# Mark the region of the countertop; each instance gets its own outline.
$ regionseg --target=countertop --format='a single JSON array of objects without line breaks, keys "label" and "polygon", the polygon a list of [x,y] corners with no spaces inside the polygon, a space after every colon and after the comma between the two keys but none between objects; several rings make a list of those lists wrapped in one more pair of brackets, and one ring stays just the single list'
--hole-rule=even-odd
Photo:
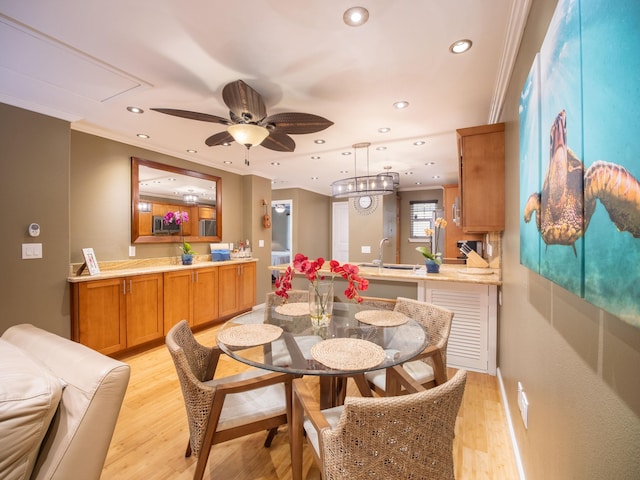
[{"label": "countertop", "polygon": [[[467,267],[466,265],[444,264],[440,266],[440,273],[435,274],[427,273],[424,265],[398,265],[390,264],[381,269],[376,266],[359,266],[361,276],[370,280],[385,280],[409,282],[432,281],[467,283],[489,285],[501,285],[501,273],[500,269],[483,268],[477,268]],[[269,269],[282,272],[286,269],[287,265],[279,265],[275,266],[270,266]],[[328,269],[323,269],[319,272],[326,275],[331,273]],[[296,273],[296,277],[302,274]]]},{"label": "countertop", "polygon": [[71,283],[75,283],[138,275],[160,273],[175,271],[195,269],[218,266],[249,263],[259,261],[255,258],[240,258],[227,261],[198,260],[191,265],[173,264],[166,262],[160,262],[148,265],[143,262],[127,261],[122,262],[122,268],[113,268],[103,271],[101,266],[101,272],[95,275],[88,275],[87,270],[80,276],[71,275],[66,279]]}]

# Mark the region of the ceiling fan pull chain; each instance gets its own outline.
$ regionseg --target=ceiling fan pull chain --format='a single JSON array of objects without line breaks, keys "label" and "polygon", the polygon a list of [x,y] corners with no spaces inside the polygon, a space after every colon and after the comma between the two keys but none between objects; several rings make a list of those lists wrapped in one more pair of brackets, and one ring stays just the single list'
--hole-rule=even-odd
[{"label": "ceiling fan pull chain", "polygon": [[248,159],[249,153],[249,147],[246,147],[245,152],[245,165],[248,166],[250,165],[249,158]]}]

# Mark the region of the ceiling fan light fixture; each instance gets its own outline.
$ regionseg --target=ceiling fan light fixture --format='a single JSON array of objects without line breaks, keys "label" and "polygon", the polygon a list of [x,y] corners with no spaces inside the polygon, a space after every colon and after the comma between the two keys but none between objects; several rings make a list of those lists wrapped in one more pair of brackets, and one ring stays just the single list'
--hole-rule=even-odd
[{"label": "ceiling fan light fixture", "polygon": [[228,127],[227,132],[233,137],[235,141],[249,148],[252,146],[259,145],[269,134],[268,128],[253,124],[236,124]]}]

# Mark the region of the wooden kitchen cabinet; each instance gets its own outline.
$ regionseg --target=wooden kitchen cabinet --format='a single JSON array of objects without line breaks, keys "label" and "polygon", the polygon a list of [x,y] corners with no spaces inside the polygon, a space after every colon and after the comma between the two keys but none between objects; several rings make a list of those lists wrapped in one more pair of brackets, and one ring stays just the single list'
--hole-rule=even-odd
[{"label": "wooden kitchen cabinet", "polygon": [[459,166],[460,219],[463,232],[472,233],[499,232],[504,230],[505,222],[505,163],[504,140],[504,123],[465,128],[457,130]]},{"label": "wooden kitchen cabinet", "polygon": [[218,267],[210,267],[195,270],[194,275],[193,304],[193,324],[197,326],[212,322],[218,318],[218,291],[219,287],[218,280]]},{"label": "wooden kitchen cabinet", "polygon": [[72,296],[72,339],[104,354],[108,355],[163,337],[163,301],[163,274],[152,274],[83,282],[73,284]]},{"label": "wooden kitchen cabinet", "polygon": [[447,222],[447,226],[445,230],[445,244],[444,255],[445,259],[449,259],[464,256],[459,250],[456,243],[461,240],[483,240],[484,235],[480,234],[471,234],[463,232],[461,226],[456,225],[455,221],[457,204],[456,201],[459,200],[459,191],[457,183],[452,185],[444,185],[444,217]]},{"label": "wooden kitchen cabinet", "polygon": [[106,355],[115,353],[126,348],[126,314],[124,288],[124,278],[100,280],[72,284],[72,339]]},{"label": "wooden kitchen cabinet", "polygon": [[253,263],[226,265],[219,267],[219,286],[218,290],[219,308],[219,317],[227,317],[248,310],[255,304],[256,286],[256,265]]},{"label": "wooden kitchen cabinet", "polygon": [[172,327],[183,319],[187,320],[191,327],[202,325],[216,320],[218,316],[218,267],[201,268],[168,272],[164,272],[164,332],[165,336]]}]

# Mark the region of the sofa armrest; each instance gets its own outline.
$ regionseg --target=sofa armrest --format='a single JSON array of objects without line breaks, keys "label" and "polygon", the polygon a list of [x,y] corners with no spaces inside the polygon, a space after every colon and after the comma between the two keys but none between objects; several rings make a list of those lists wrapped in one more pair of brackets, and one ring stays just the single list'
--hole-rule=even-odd
[{"label": "sofa armrest", "polygon": [[108,450],[130,376],[130,367],[126,364],[101,354],[85,346],[28,324],[23,324],[8,328],[1,338],[22,349],[41,362],[64,383],[64,387],[58,410],[42,445],[34,470],[32,480],[44,479],[59,480],[71,478],[99,479]]}]

